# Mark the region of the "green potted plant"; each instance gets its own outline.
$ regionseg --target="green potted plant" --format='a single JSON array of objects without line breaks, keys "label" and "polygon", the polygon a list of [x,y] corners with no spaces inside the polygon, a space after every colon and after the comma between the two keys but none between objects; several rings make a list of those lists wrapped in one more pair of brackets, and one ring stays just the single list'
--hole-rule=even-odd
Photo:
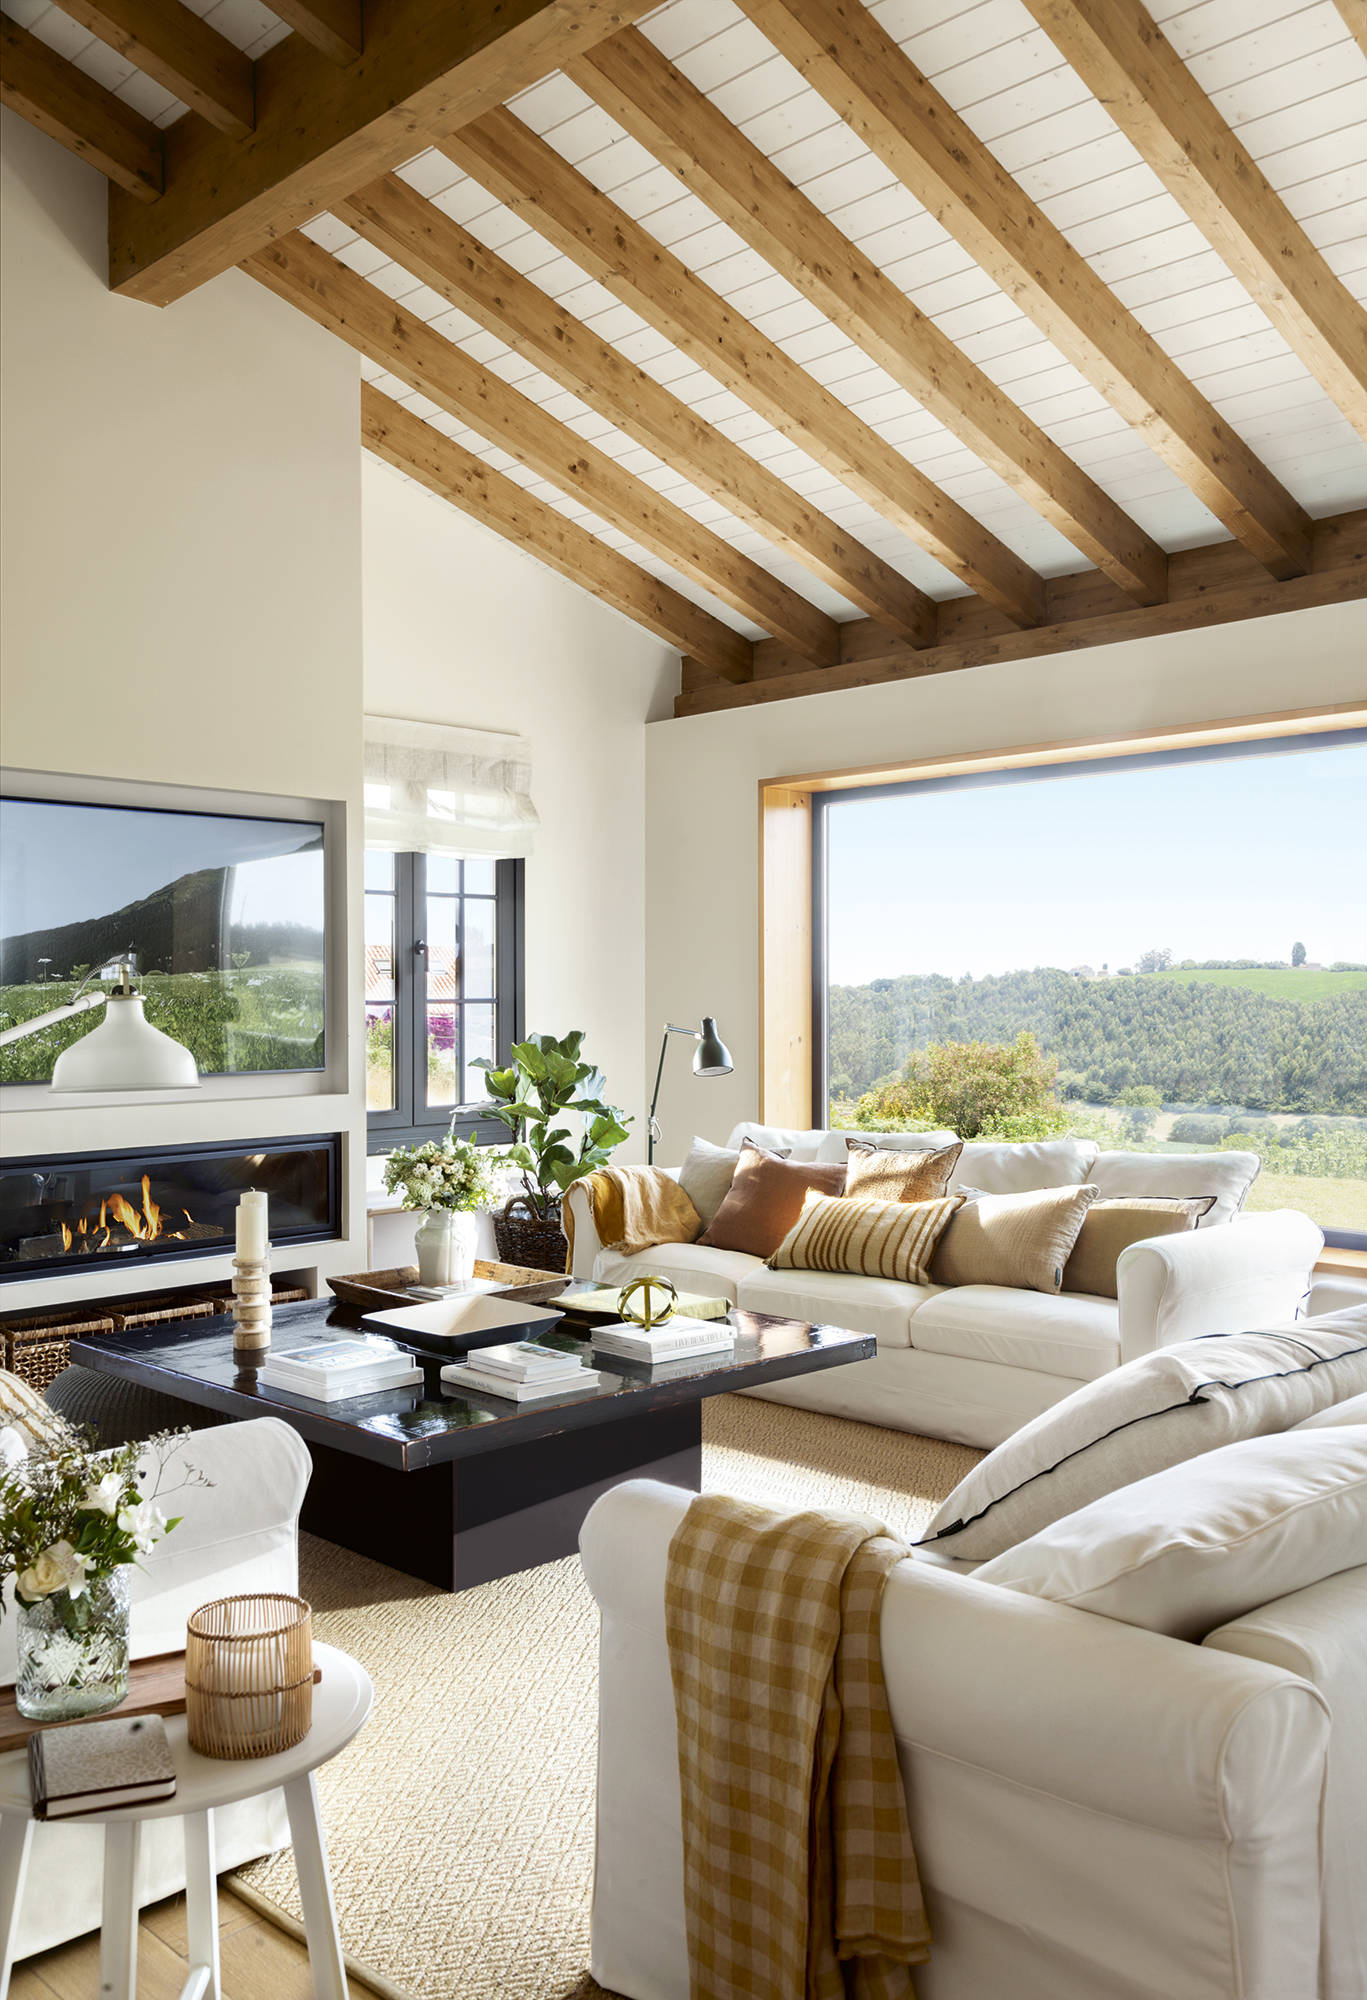
[{"label": "green potted plant", "polygon": [[497,1173],[506,1156],[450,1134],[441,1141],[430,1141],[415,1148],[395,1148],[385,1164],[385,1186],[388,1192],[401,1191],[403,1209],[421,1211],[425,1217],[415,1237],[420,1283],[430,1286],[455,1284],[472,1276],[475,1259],[475,1210],[491,1207],[497,1196]]},{"label": "green potted plant", "polygon": [[[561,1038],[534,1034],[513,1047],[511,1065],[502,1069],[486,1058],[476,1064],[485,1070],[490,1102],[485,1113],[506,1125],[515,1139],[505,1158],[521,1171],[522,1188],[493,1217],[500,1259],[540,1269],[563,1270],[566,1248],[561,1225],[561,1197],[573,1182],[609,1162],[612,1151],[628,1137],[628,1114],[605,1101],[606,1080],[602,1072],[580,1056],[585,1031],[575,1030]],[[558,1121],[571,1113],[583,1120],[577,1147],[570,1127]]]}]

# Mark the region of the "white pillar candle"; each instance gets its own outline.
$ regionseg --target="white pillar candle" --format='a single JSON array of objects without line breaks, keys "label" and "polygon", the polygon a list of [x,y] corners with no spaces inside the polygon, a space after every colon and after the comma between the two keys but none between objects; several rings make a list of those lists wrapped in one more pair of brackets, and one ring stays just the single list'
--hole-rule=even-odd
[{"label": "white pillar candle", "polygon": [[243,1262],[260,1262],[266,1257],[268,1246],[268,1198],[266,1192],[254,1190],[245,1191],[240,1199],[236,1214],[236,1255]]}]

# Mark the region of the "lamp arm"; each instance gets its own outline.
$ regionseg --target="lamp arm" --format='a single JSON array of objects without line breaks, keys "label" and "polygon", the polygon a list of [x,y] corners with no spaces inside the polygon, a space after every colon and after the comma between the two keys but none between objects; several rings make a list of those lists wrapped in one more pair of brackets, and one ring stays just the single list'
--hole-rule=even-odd
[{"label": "lamp arm", "polygon": [[84,1012],[103,1005],[109,996],[102,990],[76,999],[0,1032],[0,1045],[6,1045],[27,1037],[50,1025],[72,1018]]},{"label": "lamp arm", "polygon": [[648,1164],[653,1164],[654,1145],[661,1131],[656,1114],[670,1034],[683,1034],[697,1040],[697,1030],[666,1024],[663,1033],[659,1059],[648,1119]]}]

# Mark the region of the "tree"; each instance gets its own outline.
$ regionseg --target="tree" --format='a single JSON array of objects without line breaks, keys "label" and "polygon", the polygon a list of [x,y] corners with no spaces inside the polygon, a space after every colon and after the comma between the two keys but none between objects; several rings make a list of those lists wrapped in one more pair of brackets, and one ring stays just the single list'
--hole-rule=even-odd
[{"label": "tree", "polygon": [[1146,1085],[1134,1085],[1119,1092],[1118,1103],[1126,1109],[1125,1126],[1127,1136],[1137,1142],[1151,1134],[1163,1101],[1156,1088]]},{"label": "tree", "polygon": [[1173,952],[1166,948],[1152,948],[1142,953],[1137,962],[1137,970],[1141,973],[1148,973],[1162,971],[1171,967],[1173,963]]},{"label": "tree", "polygon": [[1307,951],[1304,943],[1298,941],[1292,945],[1291,961],[1292,967],[1298,967],[1304,964],[1307,956]]},{"label": "tree", "polygon": [[1067,1120],[1055,1093],[1059,1062],[1043,1054],[1032,1033],[1021,1031],[1012,1043],[996,1044],[983,1041],[934,1043],[911,1055],[900,1079],[866,1092],[857,1102],[856,1121],[867,1130],[948,1127],[965,1140],[983,1136],[1016,1139],[1040,1137],[1065,1129]]}]

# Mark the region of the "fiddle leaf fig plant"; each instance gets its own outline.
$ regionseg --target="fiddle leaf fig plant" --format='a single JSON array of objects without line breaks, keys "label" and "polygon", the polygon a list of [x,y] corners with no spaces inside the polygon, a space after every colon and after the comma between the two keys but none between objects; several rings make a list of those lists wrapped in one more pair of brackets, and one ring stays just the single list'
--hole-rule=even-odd
[{"label": "fiddle leaf fig plant", "polygon": [[[574,1030],[562,1038],[536,1034],[513,1046],[511,1065],[503,1069],[485,1057],[475,1063],[485,1071],[490,1101],[485,1113],[509,1127],[514,1140],[505,1157],[520,1170],[527,1199],[538,1217],[549,1220],[558,1214],[561,1194],[577,1179],[607,1164],[613,1150],[627,1138],[630,1119],[625,1112],[605,1101],[606,1079],[602,1071],[580,1057],[584,1031]],[[557,1121],[570,1112],[582,1120],[577,1146],[572,1128]]]}]

